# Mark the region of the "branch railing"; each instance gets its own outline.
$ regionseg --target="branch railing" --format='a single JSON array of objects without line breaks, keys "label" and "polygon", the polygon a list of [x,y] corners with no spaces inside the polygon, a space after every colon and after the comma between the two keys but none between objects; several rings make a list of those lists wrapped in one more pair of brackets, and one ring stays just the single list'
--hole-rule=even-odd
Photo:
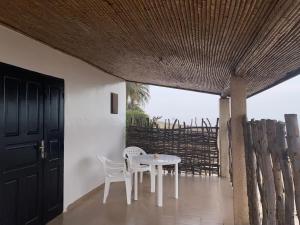
[{"label": "branch railing", "polygon": [[246,157],[247,175],[247,186],[249,206],[250,225],[295,225],[295,221],[299,220],[300,210],[300,143],[299,130],[297,116],[293,114],[287,114],[285,117],[285,123],[274,120],[258,120],[244,121],[244,132]]},{"label": "branch railing", "polygon": [[[199,127],[196,122],[187,125],[186,123],[179,124],[181,123],[176,119],[172,125],[169,120],[164,123],[161,128],[157,123],[143,122],[131,122],[127,129],[127,137],[126,146],[137,146],[143,148],[147,153],[156,154],[154,153],[176,155],[181,158],[181,162],[179,165],[179,172],[194,175],[196,174],[201,175],[219,175],[219,161],[218,138],[218,133],[219,129],[217,120],[216,125],[211,125],[210,121],[202,119]],[[168,167],[164,168],[170,172],[174,168]]]}]

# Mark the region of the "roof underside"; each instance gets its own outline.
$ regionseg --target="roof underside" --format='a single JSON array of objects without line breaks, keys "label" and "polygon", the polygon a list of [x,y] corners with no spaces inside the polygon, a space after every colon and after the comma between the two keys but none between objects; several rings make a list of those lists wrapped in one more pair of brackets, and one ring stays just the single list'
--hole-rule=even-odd
[{"label": "roof underside", "polygon": [[300,67],[300,0],[294,0],[163,0],[71,0],[67,1],[11,0],[1,0],[0,5],[0,22],[45,43],[88,62],[110,73],[126,80],[221,94],[224,90],[228,89],[230,76],[239,76],[248,81],[248,96],[261,91],[296,74]]}]

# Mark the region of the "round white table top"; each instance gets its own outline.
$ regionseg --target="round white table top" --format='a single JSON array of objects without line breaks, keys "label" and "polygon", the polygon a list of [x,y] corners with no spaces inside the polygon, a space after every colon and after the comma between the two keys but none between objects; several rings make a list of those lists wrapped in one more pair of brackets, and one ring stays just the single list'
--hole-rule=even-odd
[{"label": "round white table top", "polygon": [[173,155],[159,154],[156,155],[159,157],[155,158],[155,154],[148,154],[144,155],[141,155],[132,157],[132,160],[136,162],[141,164],[154,165],[170,165],[179,163],[182,160],[178,157]]}]

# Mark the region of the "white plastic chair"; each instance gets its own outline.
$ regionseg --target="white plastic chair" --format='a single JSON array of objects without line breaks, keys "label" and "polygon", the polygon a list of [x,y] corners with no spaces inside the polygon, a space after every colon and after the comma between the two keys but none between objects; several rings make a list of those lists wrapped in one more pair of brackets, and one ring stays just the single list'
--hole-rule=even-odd
[{"label": "white plastic chair", "polygon": [[104,168],[105,174],[105,186],[104,191],[103,204],[105,204],[108,196],[110,187],[110,183],[115,182],[125,182],[126,191],[127,199],[127,204],[130,205],[131,203],[131,195],[132,189],[131,178],[131,174],[126,170],[126,166],[124,162],[118,162],[112,161],[103,156],[97,155],[98,160],[102,163]]},{"label": "white plastic chair", "polygon": [[134,172],[135,193],[134,198],[136,200],[138,199],[137,194],[138,173],[140,173],[140,183],[144,182],[143,181],[143,172],[149,171],[151,176],[151,192],[155,192],[155,169],[148,165],[137,164],[132,161],[132,157],[140,155],[144,155],[147,154],[144,150],[138,147],[134,146],[132,146],[125,148],[123,151],[123,158],[127,160],[127,164],[129,169],[133,174]]}]

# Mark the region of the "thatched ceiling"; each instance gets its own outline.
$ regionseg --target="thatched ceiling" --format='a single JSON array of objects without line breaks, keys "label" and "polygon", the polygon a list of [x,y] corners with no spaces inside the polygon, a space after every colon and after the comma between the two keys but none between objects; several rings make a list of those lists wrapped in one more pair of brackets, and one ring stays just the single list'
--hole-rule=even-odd
[{"label": "thatched ceiling", "polygon": [[69,0],[65,1],[15,0],[0,0],[0,22],[58,49],[84,60],[110,73],[126,80],[215,93],[219,94],[228,88],[230,76],[242,76],[248,81],[248,95],[253,94],[296,74],[300,67],[300,0],[294,0]]}]

